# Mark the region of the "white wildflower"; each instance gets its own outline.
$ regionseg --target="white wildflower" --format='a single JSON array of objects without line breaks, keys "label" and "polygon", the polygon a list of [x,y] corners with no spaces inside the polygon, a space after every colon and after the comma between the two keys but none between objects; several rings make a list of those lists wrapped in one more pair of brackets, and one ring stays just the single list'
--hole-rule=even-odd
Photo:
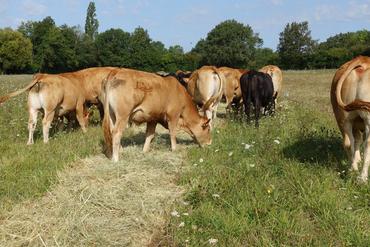
[{"label": "white wildflower", "polygon": [[185,226],[185,224],[186,223],[182,222],[177,226],[180,228]]},{"label": "white wildflower", "polygon": [[251,148],[252,146],[253,145],[245,144],[245,148],[246,150]]},{"label": "white wildflower", "polygon": [[228,156],[231,157],[233,154],[233,152],[229,152]]},{"label": "white wildflower", "polygon": [[357,199],[358,199],[358,196],[355,195],[354,198]]},{"label": "white wildflower", "polygon": [[208,240],[209,244],[213,245],[217,243],[219,241],[216,239],[212,238]]},{"label": "white wildflower", "polygon": [[213,194],[212,197],[215,198],[219,198],[221,196],[218,194]]},{"label": "white wildflower", "polygon": [[189,216],[189,213],[185,213],[187,212],[183,213],[184,216]]},{"label": "white wildflower", "polygon": [[196,163],[194,163],[193,166],[198,166],[198,164]]},{"label": "white wildflower", "polygon": [[217,129],[216,133],[220,133],[219,129],[218,131]]},{"label": "white wildflower", "polygon": [[248,165],[252,168],[255,167],[255,164],[250,164]]},{"label": "white wildflower", "polygon": [[242,141],[241,145],[245,145],[244,141],[243,143]]},{"label": "white wildflower", "polygon": [[175,210],[171,212],[171,215],[174,217],[180,217],[179,213]]},{"label": "white wildflower", "polygon": [[280,141],[279,140],[275,140],[273,141],[277,144],[280,144]]},{"label": "white wildflower", "polygon": [[220,149],[217,149],[216,148],[215,153],[220,151],[218,150]]},{"label": "white wildflower", "polygon": [[204,161],[203,158],[200,158],[199,161],[201,163]]}]

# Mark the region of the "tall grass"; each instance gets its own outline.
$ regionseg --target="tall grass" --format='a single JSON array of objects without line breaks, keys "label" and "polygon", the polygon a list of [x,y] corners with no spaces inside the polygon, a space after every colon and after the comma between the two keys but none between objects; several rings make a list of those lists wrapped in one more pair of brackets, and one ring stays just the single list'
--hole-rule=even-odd
[{"label": "tall grass", "polygon": [[185,197],[186,205],[179,204],[174,207],[181,217],[171,217],[167,234],[163,239],[164,245],[187,246],[205,246],[214,243],[219,246],[370,246],[370,186],[356,184],[356,174],[347,173],[349,167],[341,144],[342,140],[330,110],[329,97],[330,80],[332,75],[331,71],[294,72],[285,72],[285,97],[281,98],[282,104],[275,116],[263,118],[259,130],[238,121],[228,121],[214,133],[213,145],[206,149],[191,148],[187,156],[192,167],[181,179],[181,184],[188,187],[188,192]]}]

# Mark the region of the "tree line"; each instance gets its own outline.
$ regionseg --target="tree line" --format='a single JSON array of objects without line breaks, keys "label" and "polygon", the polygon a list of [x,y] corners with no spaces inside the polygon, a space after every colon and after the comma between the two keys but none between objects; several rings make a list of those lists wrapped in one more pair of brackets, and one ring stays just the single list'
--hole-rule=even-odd
[{"label": "tree line", "polygon": [[232,20],[226,20],[215,26],[204,39],[199,40],[191,51],[185,53],[181,46],[176,45],[166,48],[162,42],[152,40],[145,28],[139,27],[130,33],[118,28],[113,28],[98,34],[99,23],[96,17],[96,11],[94,2],[90,2],[87,11],[84,32],[80,27],[63,25],[57,26],[53,19],[49,16],[40,21],[30,21],[24,22],[15,30],[8,28],[0,29],[0,73],[33,73],[37,72],[56,73],[71,71],[96,66],[111,66],[126,67],[149,71],[164,71],[173,72],[178,69],[187,70],[194,70],[203,65],[226,66],[240,68],[258,68],[267,64],[275,64],[284,69],[302,69],[335,68],[357,55],[370,55],[370,32],[366,30],[338,34],[321,43],[311,37],[311,33],[308,22],[289,22],[279,36],[279,42],[276,52],[269,48],[262,48],[263,40],[253,30],[251,26]]}]

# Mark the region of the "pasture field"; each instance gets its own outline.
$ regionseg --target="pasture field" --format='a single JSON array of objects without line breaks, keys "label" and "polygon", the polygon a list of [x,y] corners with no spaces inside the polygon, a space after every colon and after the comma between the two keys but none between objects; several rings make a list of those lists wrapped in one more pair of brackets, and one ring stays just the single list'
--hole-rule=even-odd
[{"label": "pasture field", "polygon": [[[26,146],[28,134],[27,123],[26,93],[10,100],[0,107],[0,246],[141,246],[149,242],[154,246],[305,246],[370,246],[370,185],[357,185],[356,174],[347,173],[349,166],[341,145],[341,138],[332,113],[329,96],[330,85],[334,70],[284,72],[283,93],[275,116],[261,119],[259,130],[237,119],[225,119],[221,113],[213,133],[213,144],[209,147],[200,149],[185,135],[179,135],[180,149],[170,153],[168,133],[162,129],[153,142],[152,151],[142,155],[141,150],[144,140],[143,128],[131,127],[125,134],[122,142],[125,147],[120,162],[114,165],[102,155],[102,132],[95,114],[85,135],[79,129],[55,130],[47,146],[42,143],[41,119],[38,123],[34,146]],[[18,88],[30,81],[31,75],[0,76],[0,95]]]}]

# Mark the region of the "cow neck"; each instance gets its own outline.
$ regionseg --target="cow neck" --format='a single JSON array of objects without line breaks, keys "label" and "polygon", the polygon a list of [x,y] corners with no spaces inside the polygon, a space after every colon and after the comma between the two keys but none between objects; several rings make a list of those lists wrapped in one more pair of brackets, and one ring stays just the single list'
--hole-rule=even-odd
[{"label": "cow neck", "polygon": [[190,126],[197,124],[202,117],[200,116],[198,111],[191,98],[190,99],[190,95],[186,95],[185,104],[184,110],[182,114],[184,120],[187,125],[192,125]]}]

